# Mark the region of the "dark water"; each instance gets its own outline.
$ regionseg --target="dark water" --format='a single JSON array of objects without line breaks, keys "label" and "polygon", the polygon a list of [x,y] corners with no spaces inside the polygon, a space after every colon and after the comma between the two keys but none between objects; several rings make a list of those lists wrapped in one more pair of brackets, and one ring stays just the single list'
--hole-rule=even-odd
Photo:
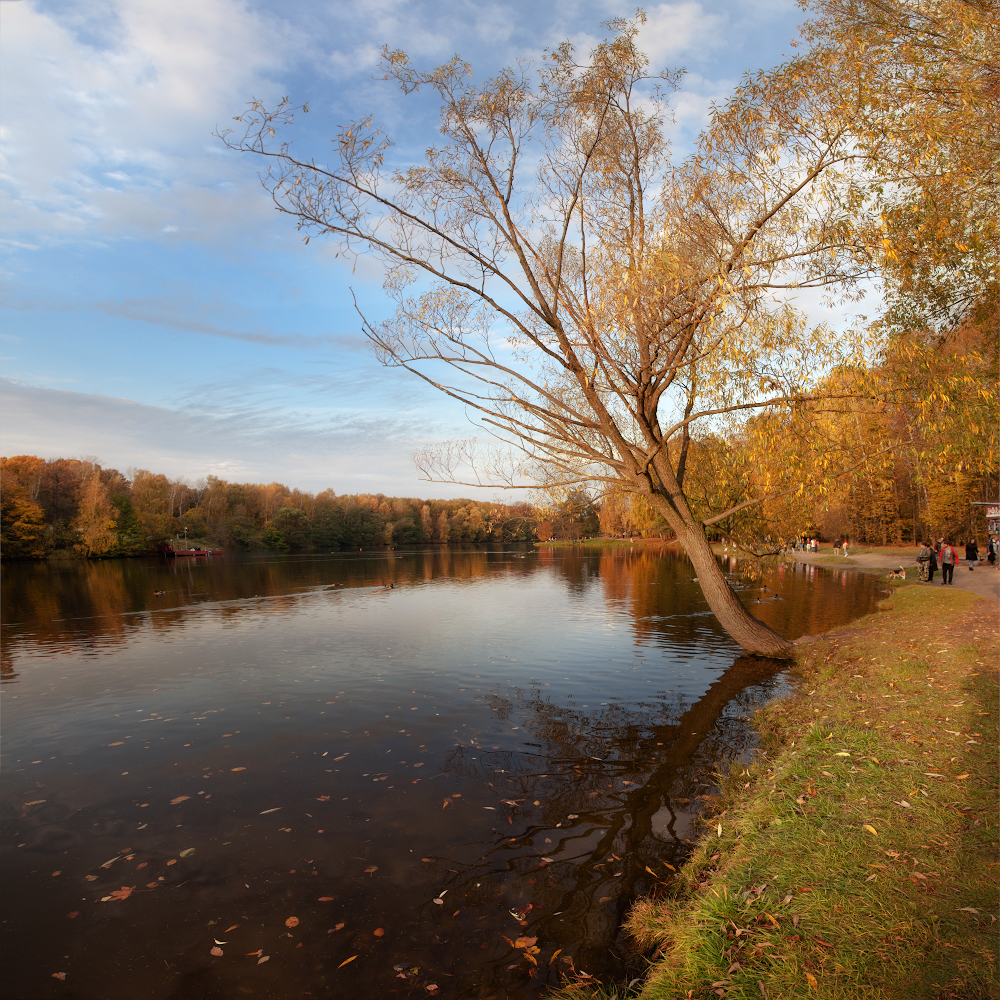
[{"label": "dark water", "polygon": [[[613,975],[620,959],[619,923],[633,898],[654,888],[685,855],[700,797],[711,791],[714,763],[753,748],[744,718],[782,688],[781,663],[742,657],[706,608],[688,562],[674,554],[622,548],[587,554],[571,550],[390,553],[352,557],[271,557],[4,566],[3,588],[4,768],[0,835],[4,872],[4,997],[101,999],[428,996],[505,998],[536,996],[569,969]],[[741,590],[756,614],[790,637],[822,631],[872,609],[882,587],[873,577],[791,566]]]}]

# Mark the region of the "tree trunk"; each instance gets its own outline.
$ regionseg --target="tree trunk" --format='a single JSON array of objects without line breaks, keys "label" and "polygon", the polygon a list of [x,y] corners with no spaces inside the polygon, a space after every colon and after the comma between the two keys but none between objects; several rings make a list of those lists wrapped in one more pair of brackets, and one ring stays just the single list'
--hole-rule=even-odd
[{"label": "tree trunk", "polygon": [[714,554],[701,526],[681,525],[676,534],[691,561],[707,603],[726,632],[749,653],[773,657],[788,657],[794,644],[781,636],[749,613],[729,584]]}]

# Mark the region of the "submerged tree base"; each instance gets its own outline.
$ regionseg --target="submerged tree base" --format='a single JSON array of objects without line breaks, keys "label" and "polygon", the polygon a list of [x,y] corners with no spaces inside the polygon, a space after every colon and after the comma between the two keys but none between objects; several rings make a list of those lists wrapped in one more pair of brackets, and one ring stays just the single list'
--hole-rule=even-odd
[{"label": "submerged tree base", "polygon": [[[998,636],[994,608],[970,594],[904,587],[873,617],[796,650],[802,693],[771,706],[756,716],[766,747],[751,766],[730,768],[723,794],[689,863],[663,893],[639,902],[628,917],[625,930],[656,960],[642,985],[624,994],[659,1000],[712,995],[732,998],[981,997],[1000,995],[996,940],[996,762]],[[563,999],[612,995],[581,980],[563,989]]]}]

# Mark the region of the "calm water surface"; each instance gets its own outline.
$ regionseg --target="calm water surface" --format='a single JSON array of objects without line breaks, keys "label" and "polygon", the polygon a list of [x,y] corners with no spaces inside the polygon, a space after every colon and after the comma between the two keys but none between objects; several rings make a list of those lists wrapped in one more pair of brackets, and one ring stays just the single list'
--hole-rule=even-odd
[{"label": "calm water surface", "polygon": [[[3,997],[93,1000],[421,996],[520,998],[540,995],[572,968],[600,976],[617,972],[624,948],[618,927],[631,901],[654,888],[688,852],[693,819],[717,761],[753,752],[745,717],[782,688],[781,663],[744,657],[716,624],[682,555],[627,548],[584,553],[579,550],[440,551],[343,556],[5,565],[3,584],[4,759],[1,840],[5,888]],[[883,587],[873,576],[789,566],[755,583],[733,582],[755,614],[789,637],[826,630],[873,609]]]}]

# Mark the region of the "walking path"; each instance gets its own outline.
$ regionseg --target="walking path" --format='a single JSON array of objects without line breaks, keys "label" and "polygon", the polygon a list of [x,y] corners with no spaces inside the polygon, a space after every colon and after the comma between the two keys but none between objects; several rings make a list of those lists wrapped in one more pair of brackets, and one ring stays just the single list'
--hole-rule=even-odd
[{"label": "walking path", "polygon": [[[851,554],[845,559],[839,559],[831,549],[816,555],[799,552],[789,552],[798,562],[830,568],[855,569],[884,569],[887,573],[902,565],[907,566],[907,579],[912,580],[916,579],[915,559],[916,549],[910,558],[901,559],[898,554],[874,552]],[[984,562],[970,572],[964,558],[954,571],[954,586],[994,601],[1000,601],[1000,570],[989,566]],[[920,584],[920,586],[941,586],[941,574],[938,570],[932,584]]]}]

